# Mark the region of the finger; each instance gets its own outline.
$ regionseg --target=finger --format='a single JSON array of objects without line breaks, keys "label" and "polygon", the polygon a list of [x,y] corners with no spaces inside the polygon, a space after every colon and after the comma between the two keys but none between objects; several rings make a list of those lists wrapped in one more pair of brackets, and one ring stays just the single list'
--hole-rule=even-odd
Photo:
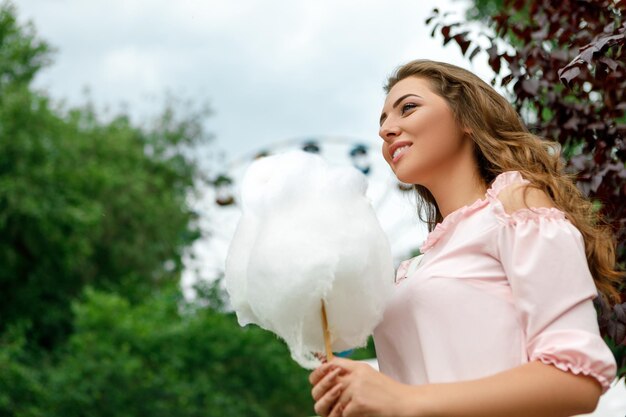
[{"label": "finger", "polygon": [[315,385],[326,375],[330,372],[335,369],[339,369],[341,374],[346,374],[348,371],[335,365],[331,363],[327,363],[321,365],[311,372],[309,376],[309,381],[311,385]]},{"label": "finger", "polygon": [[331,412],[328,417],[342,417],[344,408],[343,403],[342,405],[340,401],[336,401],[336,402]]},{"label": "finger", "polygon": [[342,403],[342,412],[341,416],[344,417],[348,417],[358,415],[355,411],[355,407],[352,402],[348,401],[348,403]]},{"label": "finger", "polygon": [[341,385],[337,384],[330,390],[326,392],[324,396],[317,401],[314,406],[314,409],[317,414],[322,417],[326,417],[334,406],[338,398],[341,393]]},{"label": "finger", "polygon": [[341,416],[346,416],[346,409],[347,405],[350,404],[352,395],[351,394],[351,383],[350,379],[346,378],[340,377],[337,384],[342,386],[341,394],[339,396],[336,401],[337,405],[341,405]]},{"label": "finger", "polygon": [[329,417],[345,417],[349,414],[346,414],[346,409],[347,405],[351,403],[350,384],[350,380],[345,377],[339,377],[338,380],[337,385],[340,385],[342,387],[341,392],[339,396],[335,401],[335,405]]},{"label": "finger", "polygon": [[329,390],[335,385],[335,380],[336,376],[340,374],[341,368],[336,368],[327,374],[312,388],[311,393],[314,400],[316,401],[320,398]]},{"label": "finger", "polygon": [[351,371],[358,367],[362,365],[362,363],[350,359],[334,356],[332,360],[328,362],[329,364],[341,367],[346,370]]},{"label": "finger", "polygon": [[328,364],[323,364],[310,373],[309,378],[309,382],[313,385],[317,384],[319,380],[331,370],[335,368],[335,366]]}]

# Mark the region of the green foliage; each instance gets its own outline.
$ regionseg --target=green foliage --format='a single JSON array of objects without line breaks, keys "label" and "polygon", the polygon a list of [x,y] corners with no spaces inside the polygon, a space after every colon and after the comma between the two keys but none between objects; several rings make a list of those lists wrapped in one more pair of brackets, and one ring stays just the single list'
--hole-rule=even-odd
[{"label": "green foliage", "polygon": [[35,361],[25,348],[23,335],[15,331],[12,340],[4,341],[0,347],[0,389],[0,415],[62,417],[87,416],[93,417],[106,416],[138,417],[143,416],[289,416],[309,414],[313,407],[308,380],[308,372],[291,360],[287,347],[272,334],[255,326],[241,328],[233,314],[225,314],[210,308],[186,305],[174,284],[156,291],[142,302],[133,304],[122,295],[85,288],[83,300],[73,303],[74,332],[63,346],[49,356],[55,360]]},{"label": "green foliage", "polygon": [[31,23],[20,27],[16,21],[16,9],[10,2],[3,2],[0,6],[0,93],[7,86],[18,84],[28,84],[39,70],[49,63],[50,46],[45,42],[37,38],[34,28]]},{"label": "green foliage", "polygon": [[172,286],[157,292],[142,303],[134,306],[120,295],[87,289],[84,302],[74,304],[75,330],[54,371],[51,386],[52,408],[58,416],[183,416],[283,416],[303,414],[312,408],[307,378],[308,372],[300,368],[290,359],[287,347],[273,335],[257,327],[240,327],[233,315],[220,313],[210,308],[194,309],[192,315],[179,314],[182,300],[177,289]]},{"label": "green foliage", "polygon": [[17,26],[13,7],[5,3],[0,9],[0,47],[4,60],[0,65],[0,224],[0,290],[5,298],[0,306],[0,332],[15,321],[25,319],[32,323],[29,339],[49,349],[69,334],[70,302],[87,283],[97,288],[118,289],[135,302],[163,282],[177,280],[182,269],[181,252],[200,235],[194,224],[196,216],[185,203],[198,178],[198,166],[188,157],[189,151],[209,138],[201,124],[208,113],[206,109],[193,110],[180,119],[172,100],[151,125],[144,127],[133,126],[123,113],[109,121],[99,121],[91,105],[66,111],[54,108],[47,97],[31,91],[27,83],[41,65],[48,49],[45,43],[35,39],[34,32]]},{"label": "green foliage", "polygon": [[23,322],[12,326],[0,337],[0,415],[5,416],[36,417],[46,416],[44,405],[47,398],[47,392],[42,381],[42,374],[33,360],[33,355],[28,353],[26,347],[26,340],[24,336],[26,327]]},{"label": "green foliage", "polygon": [[503,0],[473,0],[470,7],[468,7],[465,13],[465,19],[471,21],[480,21],[484,23],[488,23],[489,19],[499,11],[503,6]]},{"label": "green foliage", "polygon": [[[56,335],[68,334],[69,301],[87,284],[105,288],[119,288],[136,300],[164,281],[178,279],[182,266],[181,257],[183,250],[199,235],[193,224],[195,217],[184,200],[194,185],[196,167],[173,146],[188,145],[201,138],[185,136],[187,132],[174,125],[171,131],[164,133],[133,127],[124,115],[106,123],[98,121],[89,109],[76,109],[63,116],[54,111],[46,98],[36,95],[21,86],[8,91],[0,100],[0,261],[3,265],[0,275],[0,289],[7,297],[0,307],[3,327],[20,317],[32,320],[35,340],[48,348],[56,344]],[[168,149],[171,155],[164,157],[165,151],[146,153],[148,147]]]}]

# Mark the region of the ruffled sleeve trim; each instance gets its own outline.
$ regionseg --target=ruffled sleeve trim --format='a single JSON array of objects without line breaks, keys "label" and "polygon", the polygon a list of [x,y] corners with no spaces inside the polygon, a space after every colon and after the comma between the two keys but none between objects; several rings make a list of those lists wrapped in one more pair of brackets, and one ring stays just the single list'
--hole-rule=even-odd
[{"label": "ruffled sleeve trim", "polygon": [[603,340],[597,334],[577,329],[571,329],[545,332],[530,342],[528,346],[530,361],[538,360],[546,364],[550,364],[564,371],[569,371],[576,375],[581,374],[594,377],[602,386],[602,394],[609,390],[611,383],[615,378],[617,373],[617,365],[611,351]]},{"label": "ruffled sleeve trim", "polygon": [[507,213],[501,201],[497,198],[499,193],[505,188],[513,184],[528,184],[531,182],[524,178],[519,171],[506,171],[496,177],[491,187],[486,192],[487,198],[492,205],[495,214],[499,220],[506,224],[515,224],[533,220],[536,221],[540,219],[567,220],[564,212],[554,207],[544,207],[522,208],[511,213]]},{"label": "ruffled sleeve trim", "polygon": [[602,394],[606,393],[610,388],[611,381],[610,381],[605,377],[601,374],[592,370],[579,367],[571,363],[558,360],[557,358],[544,356],[538,356],[533,360],[538,360],[546,364],[550,364],[564,371],[568,371],[573,373],[577,375],[580,374],[591,376],[598,380],[602,387]]}]

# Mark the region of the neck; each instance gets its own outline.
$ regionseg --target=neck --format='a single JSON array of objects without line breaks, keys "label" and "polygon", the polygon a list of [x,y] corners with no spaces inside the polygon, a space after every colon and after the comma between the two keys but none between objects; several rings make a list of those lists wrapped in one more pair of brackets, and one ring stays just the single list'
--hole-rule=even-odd
[{"label": "neck", "polygon": [[445,170],[445,174],[432,179],[427,187],[435,199],[440,212],[444,218],[452,212],[464,206],[471,204],[477,200],[484,198],[487,188],[479,174],[476,164],[471,160],[467,162],[458,164]]},{"label": "neck", "polygon": [[[449,180],[446,185],[452,189],[443,191],[439,193],[432,192],[440,212],[443,218],[454,211],[460,208],[473,203],[477,200],[485,197],[485,191],[478,191],[480,186],[477,182],[471,185],[465,186],[455,186]],[[468,181],[460,180],[458,184],[464,184]]]}]

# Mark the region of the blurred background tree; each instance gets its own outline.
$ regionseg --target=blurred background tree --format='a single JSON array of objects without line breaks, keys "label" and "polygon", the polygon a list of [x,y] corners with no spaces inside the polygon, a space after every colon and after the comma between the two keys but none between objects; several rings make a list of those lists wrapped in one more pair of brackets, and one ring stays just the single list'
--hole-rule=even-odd
[{"label": "blurred background tree", "polygon": [[309,414],[313,406],[306,372],[290,358],[287,347],[271,333],[254,326],[240,327],[234,314],[220,311],[210,296],[219,285],[216,280],[200,301],[185,302],[176,283],[169,283],[134,304],[119,293],[86,288],[81,299],[73,302],[73,331],[67,342],[48,355],[34,354],[27,349],[22,329],[14,327],[3,335],[0,351],[0,414],[11,416],[148,416],[289,416]]},{"label": "blurred background tree", "polygon": [[[577,174],[577,185],[594,204],[616,236],[617,268],[624,272],[626,265],[626,120],[626,52],[624,48],[626,37],[626,3],[622,1],[604,0],[595,1],[571,0],[552,2],[529,0],[474,0],[463,21],[450,21],[449,13],[441,13],[436,8],[426,22],[432,25],[432,35],[439,29],[445,44],[453,40],[470,61],[485,56],[495,75],[491,82],[504,90],[533,133],[560,143],[567,171]],[[608,305],[598,296],[595,301],[601,333],[616,357],[619,377],[626,377],[626,288],[623,281],[617,290],[620,295]],[[472,31],[473,24],[467,21],[481,22],[479,31]]]},{"label": "blurred background tree", "polygon": [[179,285],[185,252],[200,235],[196,214],[187,203],[189,196],[199,191],[205,180],[193,152],[211,140],[202,125],[210,113],[206,107],[183,106],[174,99],[167,100],[161,114],[145,125],[134,124],[126,113],[104,118],[90,103],[69,110],[52,102],[45,93],[32,88],[33,77],[51,61],[52,48],[38,36],[32,24],[18,24],[16,6],[6,1],[0,5],[0,265],[0,416],[224,416],[309,415],[313,407],[306,372],[291,359],[284,343],[271,334],[256,327],[241,328],[232,313],[223,312],[218,282],[204,289],[193,303],[184,300]]},{"label": "blurred background tree", "polygon": [[207,140],[201,125],[204,113],[190,114],[178,121],[171,106],[148,128],[134,127],[124,113],[107,122],[100,121],[90,105],[66,111],[54,107],[46,96],[31,89],[30,82],[43,63],[48,62],[48,45],[35,37],[33,26],[20,27],[16,24],[14,8],[5,3],[0,14],[0,40],[2,60],[0,78],[0,216],[0,289],[4,298],[0,306],[0,330],[20,319],[31,322],[28,338],[41,347],[51,349],[70,332],[69,301],[79,294],[85,284],[122,291],[134,301],[166,281],[177,280],[182,268],[181,256],[184,249],[199,235],[193,221],[196,216],[184,201],[193,188],[198,172],[196,164],[184,155],[184,150]]}]

